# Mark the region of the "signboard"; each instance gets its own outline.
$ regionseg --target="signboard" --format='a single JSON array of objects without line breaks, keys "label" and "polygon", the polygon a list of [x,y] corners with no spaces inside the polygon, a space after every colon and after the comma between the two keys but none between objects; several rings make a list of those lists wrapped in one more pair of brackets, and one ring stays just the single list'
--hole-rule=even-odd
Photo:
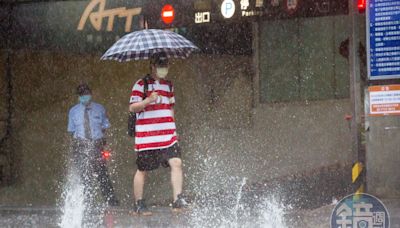
[{"label": "signboard", "polygon": [[382,86],[371,86],[368,88],[369,92],[369,97],[370,115],[373,116],[396,115],[400,115],[400,85],[386,85]]},{"label": "signboard", "polygon": [[87,23],[88,19],[95,30],[100,31],[102,30],[103,19],[107,21],[107,25],[106,30],[110,32],[113,31],[115,18],[125,18],[125,32],[129,32],[132,31],[132,21],[135,16],[140,16],[142,9],[141,7],[136,7],[128,9],[125,7],[120,7],[108,9],[105,9],[106,4],[106,0],[92,0],[87,6],[80,19],[77,29],[82,31]]},{"label": "signboard", "polygon": [[368,75],[370,80],[400,78],[400,0],[370,0],[367,7],[367,44],[368,66]]},{"label": "signboard", "polygon": [[338,15],[348,15],[348,0],[265,0],[262,9],[262,13],[256,4],[254,7],[254,0],[250,2],[250,8],[253,4],[253,11],[255,11],[255,15],[260,15],[263,19],[270,20],[283,19],[287,19],[303,17],[318,17]]},{"label": "signboard", "polygon": [[[299,17],[311,17],[347,14],[348,10],[348,0],[195,0],[191,1],[183,0],[78,0],[65,1],[52,1],[37,3],[31,1],[23,4],[17,4],[12,13],[13,26],[10,30],[11,49],[17,49],[26,48],[30,49],[74,52],[83,53],[102,53],[121,37],[128,33],[146,28],[170,29],[183,35],[200,47],[203,52],[208,53],[248,55],[252,53],[252,28],[250,23],[256,20],[272,20],[287,19]],[[0,8],[0,18],[7,18],[9,11]],[[4,48],[7,42],[3,42],[4,37],[0,37],[0,48]],[[167,3],[173,7],[173,11],[169,9],[162,10]],[[1,28],[6,29],[3,25]]]},{"label": "signboard", "polygon": [[[137,1],[123,0],[119,1],[109,0],[91,0],[87,1],[61,1],[37,3],[29,3],[17,5],[13,11],[13,18],[14,22],[11,34],[12,44],[12,49],[26,48],[40,50],[52,50],[57,51],[102,53],[110,47],[114,42],[127,33],[143,29],[143,5],[142,1]],[[0,14],[0,18],[5,15]]]},{"label": "signboard", "polygon": [[[242,21],[254,21],[255,19],[270,20],[288,19],[302,17],[317,17],[337,15],[348,15],[348,0],[263,0],[214,0],[195,0],[192,6],[188,6],[193,10],[191,23],[201,24],[202,23],[226,23]],[[186,10],[186,12],[190,12],[190,10]]]}]

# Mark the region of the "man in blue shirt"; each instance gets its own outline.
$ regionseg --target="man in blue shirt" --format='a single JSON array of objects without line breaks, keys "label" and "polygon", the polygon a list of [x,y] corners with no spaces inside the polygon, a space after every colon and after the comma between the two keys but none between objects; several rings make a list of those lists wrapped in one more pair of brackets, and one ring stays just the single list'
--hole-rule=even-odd
[{"label": "man in blue shirt", "polygon": [[80,84],[77,88],[77,93],[79,97],[79,103],[71,108],[69,112],[68,123],[68,132],[72,134],[73,138],[72,140],[73,162],[80,174],[82,182],[85,187],[85,197],[87,207],[93,207],[93,201],[95,197],[96,189],[94,186],[94,180],[96,177],[100,184],[100,189],[109,206],[118,206],[119,204],[114,192],[111,181],[107,172],[106,162],[102,156],[102,151],[105,144],[105,137],[104,139],[105,129],[110,128],[110,124],[103,106],[92,101],[91,90],[87,84]]}]

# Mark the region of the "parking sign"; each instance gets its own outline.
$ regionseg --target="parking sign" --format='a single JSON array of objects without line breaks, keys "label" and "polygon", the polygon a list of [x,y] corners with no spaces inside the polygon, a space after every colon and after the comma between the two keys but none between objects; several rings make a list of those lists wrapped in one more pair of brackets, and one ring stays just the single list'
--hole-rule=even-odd
[{"label": "parking sign", "polygon": [[233,0],[224,0],[221,5],[221,12],[224,18],[230,18],[234,15],[235,11],[235,2],[234,4]]}]

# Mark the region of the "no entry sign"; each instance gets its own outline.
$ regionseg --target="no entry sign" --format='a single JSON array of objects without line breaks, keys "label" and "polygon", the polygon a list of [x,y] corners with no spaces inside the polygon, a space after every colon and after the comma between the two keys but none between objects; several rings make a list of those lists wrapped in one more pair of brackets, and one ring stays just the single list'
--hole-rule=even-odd
[{"label": "no entry sign", "polygon": [[167,4],[162,8],[161,17],[164,23],[168,25],[172,23],[174,21],[175,15],[175,11],[172,5]]}]

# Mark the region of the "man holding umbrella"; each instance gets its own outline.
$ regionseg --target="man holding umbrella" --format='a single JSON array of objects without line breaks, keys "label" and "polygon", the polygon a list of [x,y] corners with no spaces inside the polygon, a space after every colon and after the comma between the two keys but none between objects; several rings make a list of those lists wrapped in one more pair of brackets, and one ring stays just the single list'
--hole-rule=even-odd
[{"label": "man holding umbrella", "polygon": [[137,162],[138,169],[134,177],[134,182],[135,212],[144,215],[151,215],[147,208],[143,198],[143,190],[146,172],[157,168],[161,165],[165,167],[171,167],[171,179],[173,191],[173,209],[178,210],[188,205],[182,196],[182,185],[183,181],[182,166],[182,161],[180,157],[180,150],[177,142],[177,138],[173,107],[175,103],[172,84],[168,81],[164,79],[168,73],[168,58],[186,58],[193,52],[200,49],[184,37],[171,31],[155,29],[145,29],[127,34],[111,46],[101,58],[101,60],[115,60],[120,62],[124,62],[134,60],[146,60],[150,58],[151,74],[146,80],[142,79],[136,82],[132,89],[129,110],[136,113],[136,119],[135,149],[137,152]]},{"label": "man holding umbrella", "polygon": [[[173,108],[175,103],[173,87],[170,81],[164,80],[168,73],[168,56],[163,52],[152,54],[150,61],[151,73],[150,77],[138,80],[133,87],[130,99],[130,103],[129,110],[136,113],[136,118],[135,149],[137,152],[137,170],[134,176],[134,181],[133,185],[135,202],[135,213],[146,215],[152,215],[148,209],[143,198],[143,192],[145,179],[147,172],[159,168],[160,165],[166,168],[171,167],[171,181],[173,192],[173,200],[172,207],[174,211],[187,207],[187,203],[182,195],[182,186],[183,180],[182,163],[180,149],[177,140],[176,128]],[[144,87],[147,86],[147,91]]]}]

